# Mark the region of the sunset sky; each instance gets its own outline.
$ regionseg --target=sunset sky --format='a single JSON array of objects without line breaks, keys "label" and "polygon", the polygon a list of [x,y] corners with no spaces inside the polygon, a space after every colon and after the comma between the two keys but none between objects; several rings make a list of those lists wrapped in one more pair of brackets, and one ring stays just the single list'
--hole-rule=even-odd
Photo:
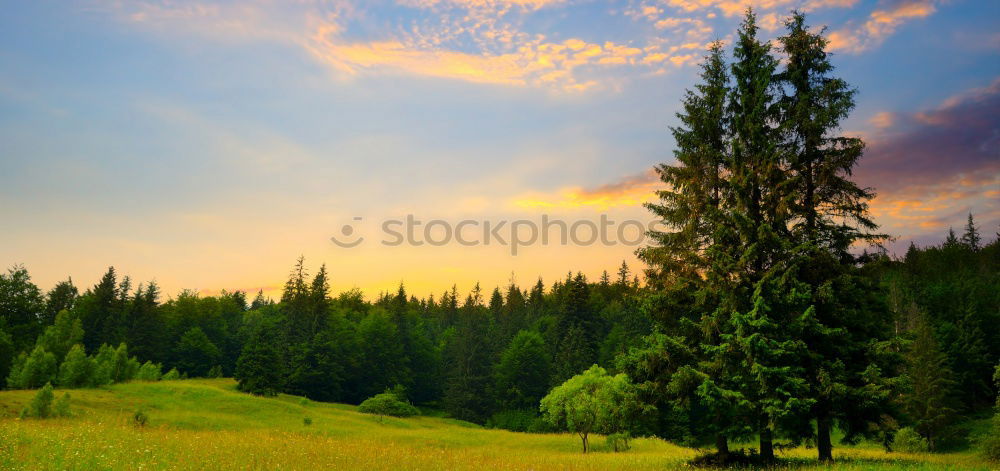
[{"label": "sunset sky", "polygon": [[[0,1],[0,264],[24,264],[43,290],[70,275],[81,291],[93,285],[110,264],[137,283],[155,279],[168,297],[185,288],[212,294],[221,289],[264,290],[274,296],[298,255],[313,269],[326,262],[335,292],[357,286],[371,297],[402,282],[415,294],[439,293],[455,283],[463,293],[479,280],[488,290],[513,278],[524,286],[542,276],[548,284],[573,269],[594,277],[626,260],[638,269],[631,246],[530,246],[513,256],[508,245],[382,246],[380,225],[386,219],[536,221],[544,214],[567,221],[651,219],[640,205],[658,186],[649,169],[673,158],[670,132],[684,90],[692,86],[707,42],[730,39],[747,4],[757,7],[766,37],[779,36],[783,14],[800,7],[814,27],[827,26],[838,74],[859,89],[858,105],[842,131],[864,137],[869,147],[855,178],[879,191],[871,209],[884,231],[898,237],[892,248],[940,242],[950,225],[959,230],[971,211],[991,241],[1000,223],[1000,2],[981,0],[647,0],[625,1],[548,0],[254,1],[38,1]],[[330,241],[348,223],[365,243],[343,249]]]}]

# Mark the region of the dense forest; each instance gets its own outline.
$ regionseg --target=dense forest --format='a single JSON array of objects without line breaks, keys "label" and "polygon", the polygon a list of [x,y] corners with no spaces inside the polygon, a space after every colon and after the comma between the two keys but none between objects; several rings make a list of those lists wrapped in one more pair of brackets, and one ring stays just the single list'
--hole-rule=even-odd
[{"label": "dense forest", "polygon": [[730,456],[729,444],[758,440],[757,452],[767,460],[782,443],[815,443],[821,459],[830,459],[834,427],[848,443],[868,437],[891,446],[897,431],[906,429],[933,451],[963,439],[959,418],[990,410],[997,392],[993,377],[1000,350],[1000,245],[996,237],[982,235],[971,214],[960,235],[951,230],[940,245],[911,248],[901,257],[886,255],[867,208],[873,191],[857,187],[848,177],[864,150],[860,139],[836,136],[836,128],[853,107],[854,90],[831,74],[824,38],[806,28],[802,15],[793,15],[779,41],[783,61],[758,37],[754,17],[748,15],[734,43],[733,64],[727,64],[722,45],[714,45],[703,66],[702,83],[686,96],[675,135],[677,164],[657,167],[666,187],[648,207],[672,230],[651,234],[656,242],[638,253],[646,268],[639,274],[625,264],[595,280],[570,271],[562,280],[458,292],[456,287],[419,300],[402,287],[368,300],[356,289],[333,294],[325,265],[311,272],[302,258],[295,263],[278,301],[238,291],[208,297],[186,290],[164,301],[155,282],[137,284],[112,268],[83,294],[70,278],[43,294],[21,265],[0,276],[0,376],[9,388],[100,386],[119,381],[173,377],[233,376],[242,390],[256,394],[292,393],[320,401],[356,403],[388,390],[414,404],[472,422],[521,431],[550,430],[539,411],[563,387],[606,374],[623,374],[639,404],[625,426],[632,435],[654,435],[688,445],[714,445],[722,460]]}]

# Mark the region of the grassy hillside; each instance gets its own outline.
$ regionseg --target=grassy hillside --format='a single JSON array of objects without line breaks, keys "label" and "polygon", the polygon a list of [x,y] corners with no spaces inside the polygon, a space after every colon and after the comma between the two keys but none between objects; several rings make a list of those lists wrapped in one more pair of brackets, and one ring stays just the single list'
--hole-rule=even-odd
[{"label": "grassy hillside", "polygon": [[[697,451],[650,439],[635,440],[634,449],[623,454],[603,451],[603,440],[593,439],[598,452],[582,455],[576,436],[564,434],[523,434],[484,429],[468,423],[441,418],[383,419],[355,412],[352,406],[308,402],[297,397],[259,398],[236,392],[230,379],[121,384],[103,389],[71,391],[74,418],[17,420],[17,412],[32,398],[34,391],[0,391],[0,469],[433,469],[448,470],[525,469],[662,470],[682,467]],[[835,469],[991,469],[970,454],[926,455],[886,454],[876,447],[837,448]],[[783,454],[795,468],[814,468],[814,449],[794,449]],[[150,423],[142,429],[131,425],[132,414],[141,407],[148,413]]]}]

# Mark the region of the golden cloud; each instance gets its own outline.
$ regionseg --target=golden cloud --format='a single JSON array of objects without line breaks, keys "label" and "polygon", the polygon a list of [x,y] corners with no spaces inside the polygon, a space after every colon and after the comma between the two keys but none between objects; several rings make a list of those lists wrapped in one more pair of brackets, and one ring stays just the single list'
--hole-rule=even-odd
[{"label": "golden cloud", "polygon": [[864,51],[880,44],[887,37],[894,33],[901,25],[910,20],[929,16],[936,11],[934,0],[907,0],[893,4],[889,9],[881,9],[873,11],[862,25],[852,28],[846,28],[830,33],[828,49],[832,51],[841,51],[856,53]]},{"label": "golden cloud", "polygon": [[578,209],[585,208],[603,210],[614,207],[638,206],[655,198],[655,191],[660,187],[660,181],[655,171],[651,169],[649,171],[636,175],[629,176],[616,182],[592,188],[572,187],[566,188],[550,194],[538,193],[523,195],[514,199],[512,203],[517,207],[531,209]]},{"label": "golden cloud", "polygon": [[572,38],[559,42],[547,42],[542,35],[519,45],[514,51],[500,54],[484,53],[472,53],[410,43],[398,40],[347,42],[340,37],[341,28],[333,22],[321,22],[304,46],[319,60],[348,75],[385,70],[392,70],[407,74],[464,80],[472,82],[511,85],[548,85],[567,91],[579,92],[600,86],[597,79],[580,79],[579,69],[586,67],[591,68],[651,64],[668,61],[678,67],[697,62],[701,55],[689,53],[681,54],[677,52],[704,47],[701,43],[688,43],[672,47],[665,52],[659,52],[657,45],[646,50],[612,42],[591,43],[578,38]]}]

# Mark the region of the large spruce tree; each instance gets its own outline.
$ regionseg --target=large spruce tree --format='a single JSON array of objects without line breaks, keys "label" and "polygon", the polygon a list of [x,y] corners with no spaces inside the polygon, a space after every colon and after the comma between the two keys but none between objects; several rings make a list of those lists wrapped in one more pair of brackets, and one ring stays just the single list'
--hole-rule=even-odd
[{"label": "large spruce tree", "polygon": [[[670,385],[659,389],[672,406],[711,424],[701,429],[714,431],[720,454],[727,453],[726,436],[758,435],[762,459],[773,460],[774,438],[817,439],[821,459],[831,459],[830,429],[836,419],[851,440],[870,432],[883,418],[890,396],[874,346],[887,338],[887,310],[878,302],[874,285],[857,271],[858,258],[849,251],[856,243],[879,241],[866,206],[873,193],[856,185],[849,178],[864,148],[860,139],[837,136],[839,125],[853,107],[854,92],[844,81],[831,77],[825,37],[806,28],[804,17],[796,12],[787,23],[787,34],[778,40],[787,60],[779,62],[769,43],[759,38],[755,15],[749,10],[735,40],[733,63],[727,72],[719,44],[713,46],[703,68],[701,84],[684,98],[681,125],[674,130],[677,163],[656,168],[667,188],[657,193],[660,200],[647,206],[669,229],[651,234],[655,244],[638,252],[649,265],[649,284],[656,289],[645,304],[664,332],[647,343],[646,354],[637,349],[631,371],[646,376],[637,380]],[[663,360],[652,362],[657,347]],[[648,377],[652,370],[663,376],[659,379]]]},{"label": "large spruce tree", "polygon": [[[855,91],[843,80],[830,75],[834,68],[826,51],[828,42],[821,32],[810,31],[801,12],[795,12],[786,22],[786,34],[777,40],[787,59],[777,79],[783,90],[779,130],[783,135],[783,152],[787,158],[790,191],[788,199],[792,248],[788,275],[798,283],[800,297],[787,308],[805,313],[791,325],[808,347],[810,353],[801,360],[808,370],[809,398],[813,401],[811,417],[800,418],[799,425],[808,425],[809,418],[815,421],[819,460],[832,460],[831,426],[838,419],[848,441],[880,424],[888,403],[888,393],[881,384],[879,362],[871,346],[888,338],[888,310],[876,300],[876,287],[857,275],[857,259],[849,250],[858,242],[877,243],[883,236],[873,233],[876,228],[868,213],[868,202],[874,195],[871,190],[859,187],[849,178],[863,153],[864,145],[861,139],[837,135],[840,124],[854,107]],[[870,404],[869,410],[862,412],[857,404]]]}]

